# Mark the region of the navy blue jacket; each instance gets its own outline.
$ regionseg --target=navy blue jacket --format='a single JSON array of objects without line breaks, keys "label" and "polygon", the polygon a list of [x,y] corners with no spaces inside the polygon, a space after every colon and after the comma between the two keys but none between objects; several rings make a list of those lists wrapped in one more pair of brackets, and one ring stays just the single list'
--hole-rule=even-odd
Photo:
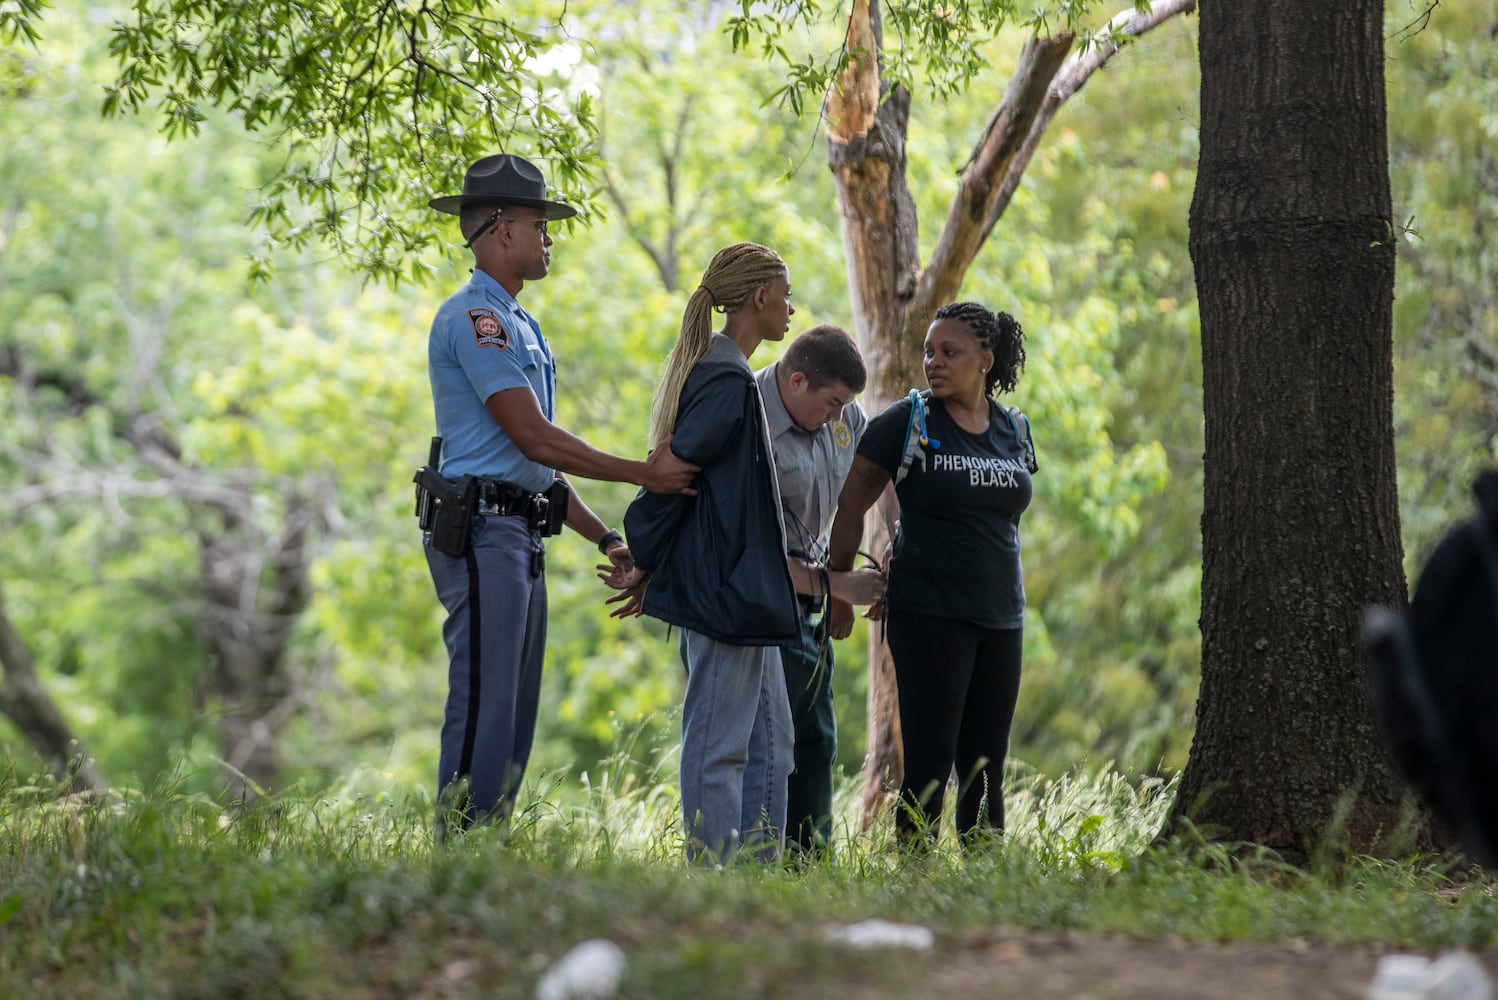
[{"label": "navy blue jacket", "polygon": [[651,575],[644,597],[643,612],[667,622],[734,645],[787,645],[800,641],[800,616],[786,560],[775,469],[767,437],[759,391],[746,360],[733,341],[715,334],[707,356],[692,369],[684,386],[670,448],[678,457],[702,467],[694,482],[697,496],[665,495],[640,491],[625,513],[624,526],[634,564]]}]

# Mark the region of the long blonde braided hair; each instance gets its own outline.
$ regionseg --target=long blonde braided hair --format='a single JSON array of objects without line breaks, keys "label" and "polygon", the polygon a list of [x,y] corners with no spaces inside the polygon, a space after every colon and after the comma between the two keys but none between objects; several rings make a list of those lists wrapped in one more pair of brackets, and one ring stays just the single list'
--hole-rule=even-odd
[{"label": "long blonde braided hair", "polygon": [[708,352],[712,333],[712,310],[730,314],[742,306],[754,290],[786,275],[787,267],[777,252],[760,245],[746,242],[725,247],[714,256],[688,301],[682,320],[678,340],[668,357],[653,407],[649,433],[652,448],[673,432],[682,391],[689,372]]}]

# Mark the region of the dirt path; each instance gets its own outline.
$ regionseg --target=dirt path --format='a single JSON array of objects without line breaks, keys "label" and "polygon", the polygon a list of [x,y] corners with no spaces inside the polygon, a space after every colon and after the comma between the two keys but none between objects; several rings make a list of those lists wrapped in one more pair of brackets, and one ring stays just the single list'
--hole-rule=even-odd
[{"label": "dirt path", "polygon": [[[1272,1000],[1367,1000],[1380,957],[1398,949],[1348,948],[1300,942],[1241,942],[1222,944],[1165,940],[1148,941],[1067,934],[1043,934],[1000,930],[967,937],[965,948],[948,941],[932,959],[930,987],[923,995],[932,998],[984,997],[1047,998],[1074,1000]],[[1498,951],[1476,955],[1494,982],[1498,984]]]}]

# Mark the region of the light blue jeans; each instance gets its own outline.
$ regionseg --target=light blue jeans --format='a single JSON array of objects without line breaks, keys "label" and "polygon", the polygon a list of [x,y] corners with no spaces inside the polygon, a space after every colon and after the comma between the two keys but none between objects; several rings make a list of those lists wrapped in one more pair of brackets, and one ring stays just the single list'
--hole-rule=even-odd
[{"label": "light blue jeans", "polygon": [[775,861],[783,849],[787,804],[787,780],[793,766],[793,729],[779,647],[735,646],[683,629],[683,647],[689,671],[683,715],[680,779],[688,858],[697,863],[727,862],[740,847],[750,850],[757,861]]}]

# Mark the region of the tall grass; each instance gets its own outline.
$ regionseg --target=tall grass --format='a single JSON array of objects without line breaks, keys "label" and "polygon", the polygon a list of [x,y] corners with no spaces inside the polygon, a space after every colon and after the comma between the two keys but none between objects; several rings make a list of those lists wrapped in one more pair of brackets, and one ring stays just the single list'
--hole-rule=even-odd
[{"label": "tall grass", "polygon": [[123,794],[114,802],[65,801],[48,788],[0,775],[0,995],[133,997],[530,996],[542,971],[570,946],[589,937],[610,936],[631,956],[623,996],[727,996],[833,992],[858,984],[864,995],[905,995],[919,988],[926,957],[833,949],[820,936],[827,925],[878,916],[924,924],[938,932],[938,953],[953,953],[993,926],[1205,939],[1293,939],[1425,949],[1492,946],[1498,933],[1498,905],[1489,886],[1458,869],[1415,858],[1401,865],[1356,858],[1311,873],[1201,842],[1152,847],[1175,789],[1101,769],[1049,780],[1016,764],[1008,791],[1009,832],[1002,842],[963,852],[947,832],[932,851],[911,854],[895,840],[888,822],[860,829],[852,781],[839,790],[836,849],[829,862],[795,869],[745,865],[713,873],[682,862],[672,754],[634,758],[623,752],[578,784],[544,776],[531,783],[509,827],[478,830],[440,847],[432,845],[430,801],[420,793],[401,798],[287,793],[237,808],[184,792],[172,782]]}]

